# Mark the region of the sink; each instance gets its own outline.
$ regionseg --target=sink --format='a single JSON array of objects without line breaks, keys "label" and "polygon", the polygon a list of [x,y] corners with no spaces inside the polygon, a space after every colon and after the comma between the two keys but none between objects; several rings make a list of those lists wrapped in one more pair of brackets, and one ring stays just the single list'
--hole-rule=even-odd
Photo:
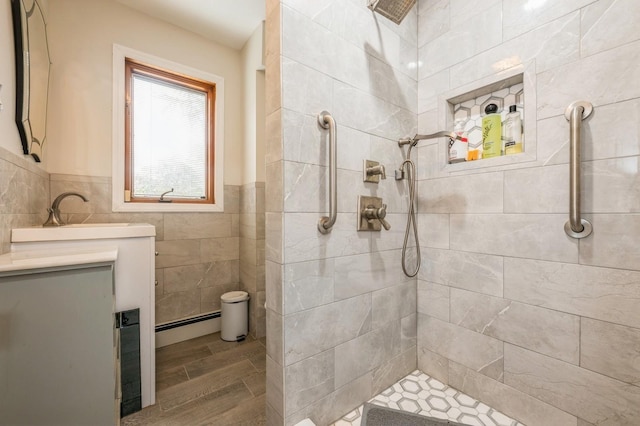
[{"label": "sink", "polygon": [[155,236],[155,227],[151,225],[142,223],[86,223],[82,224],[71,224],[58,227],[48,227],[38,226],[23,228],[16,228],[12,229],[11,238],[11,243],[26,242],[52,241],[87,240],[141,237]]}]

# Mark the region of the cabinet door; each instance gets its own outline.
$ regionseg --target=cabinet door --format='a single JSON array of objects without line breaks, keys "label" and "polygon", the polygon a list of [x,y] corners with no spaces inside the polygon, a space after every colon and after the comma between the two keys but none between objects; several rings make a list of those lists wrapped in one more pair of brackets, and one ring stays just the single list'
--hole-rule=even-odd
[{"label": "cabinet door", "polygon": [[113,264],[108,264],[76,269],[59,270],[21,275],[0,277],[0,424],[63,425],[116,425],[114,404],[116,395],[114,329]]}]

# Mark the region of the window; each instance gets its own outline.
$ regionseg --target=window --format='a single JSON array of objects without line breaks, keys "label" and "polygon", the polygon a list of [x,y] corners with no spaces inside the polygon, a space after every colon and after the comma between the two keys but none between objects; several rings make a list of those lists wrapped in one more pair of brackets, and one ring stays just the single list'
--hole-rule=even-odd
[{"label": "window", "polygon": [[222,179],[222,140],[223,81],[220,77],[114,45],[114,104],[113,211],[222,211],[223,188]]},{"label": "window", "polygon": [[159,202],[162,194],[162,201],[169,201],[213,203],[213,175],[210,171],[213,160],[212,155],[215,142],[212,129],[215,115],[215,84],[189,78],[135,62],[128,58],[125,61],[126,91],[125,142],[125,198],[132,202]]}]

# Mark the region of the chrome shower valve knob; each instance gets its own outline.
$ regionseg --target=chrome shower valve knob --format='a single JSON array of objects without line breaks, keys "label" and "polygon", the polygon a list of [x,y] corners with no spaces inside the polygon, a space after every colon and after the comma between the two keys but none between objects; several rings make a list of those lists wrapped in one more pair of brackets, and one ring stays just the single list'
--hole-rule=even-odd
[{"label": "chrome shower valve knob", "polygon": [[360,196],[358,202],[358,210],[360,213],[358,224],[358,231],[380,231],[383,226],[385,230],[390,230],[391,226],[385,219],[387,212],[387,205],[382,203],[382,198],[376,197]]},{"label": "chrome shower valve knob", "polygon": [[376,208],[373,206],[368,206],[362,214],[367,218],[368,223],[373,224],[377,219],[380,223],[386,230],[390,230],[391,226],[384,218],[386,217],[386,211],[387,205],[383,203],[382,207]]}]

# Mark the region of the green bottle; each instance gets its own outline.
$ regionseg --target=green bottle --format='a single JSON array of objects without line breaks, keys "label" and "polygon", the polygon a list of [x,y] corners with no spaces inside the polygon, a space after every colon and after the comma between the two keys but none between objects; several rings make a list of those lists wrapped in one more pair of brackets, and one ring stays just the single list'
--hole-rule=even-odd
[{"label": "green bottle", "polygon": [[482,120],[482,139],[483,149],[482,158],[489,158],[496,157],[501,155],[502,143],[501,139],[502,133],[501,115],[497,112],[499,107],[495,104],[491,103],[485,107],[485,116]]}]

